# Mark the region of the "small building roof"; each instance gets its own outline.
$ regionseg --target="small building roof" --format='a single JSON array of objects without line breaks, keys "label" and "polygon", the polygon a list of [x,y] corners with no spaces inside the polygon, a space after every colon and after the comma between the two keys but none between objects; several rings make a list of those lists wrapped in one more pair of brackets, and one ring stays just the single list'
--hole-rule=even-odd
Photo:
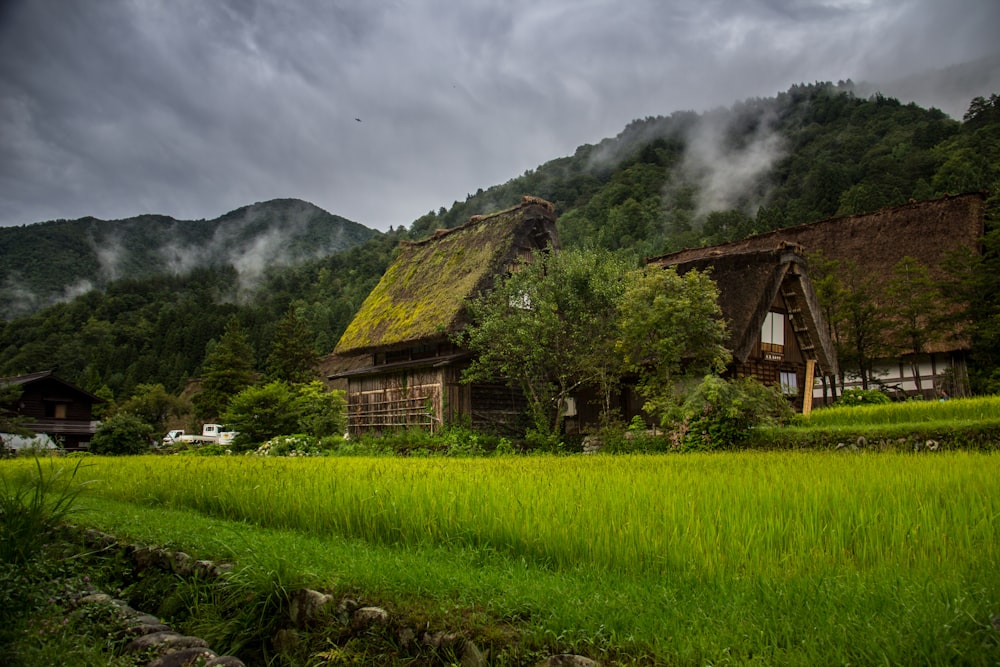
[{"label": "small building roof", "polygon": [[48,370],[19,376],[0,378],[0,386],[7,386],[11,385],[26,386],[45,380],[49,380],[65,387],[71,391],[85,397],[95,403],[102,403],[106,402],[104,399],[78,387],[69,382],[57,377],[54,370]]},{"label": "small building roof", "polygon": [[334,349],[335,355],[356,355],[380,349],[392,349],[445,339],[466,325],[465,301],[493,285],[494,277],[504,272],[517,259],[547,246],[559,248],[552,203],[533,197],[524,197],[517,206],[488,215],[474,217],[460,227],[438,231],[433,237],[417,242],[402,242],[398,256],[366,299]]}]

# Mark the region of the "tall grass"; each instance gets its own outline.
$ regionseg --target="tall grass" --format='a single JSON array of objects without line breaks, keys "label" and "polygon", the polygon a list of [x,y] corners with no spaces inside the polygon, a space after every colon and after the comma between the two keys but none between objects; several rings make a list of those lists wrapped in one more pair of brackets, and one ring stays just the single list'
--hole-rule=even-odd
[{"label": "tall grass", "polygon": [[385,545],[445,545],[481,547],[560,568],[595,567],[626,573],[669,574],[696,569],[703,576],[731,577],[751,572],[765,576],[843,568],[867,569],[891,562],[900,567],[922,567],[949,561],[1000,557],[1000,456],[963,453],[929,456],[750,453],[677,457],[542,457],[456,460],[375,458],[304,460],[270,460],[247,457],[200,459],[149,457],[94,461],[86,470],[96,494],[132,503],[194,510],[205,515],[269,527],[354,538]]},{"label": "tall grass", "polygon": [[956,399],[944,401],[913,401],[852,407],[832,407],[815,410],[807,417],[797,420],[799,426],[823,428],[838,427],[851,428],[865,426],[911,424],[921,424],[931,422],[949,422],[984,423],[1000,421],[1000,396],[987,396],[967,399]]},{"label": "tall grass", "polygon": [[[49,465],[43,468],[40,458],[35,458],[19,467],[11,466],[0,479],[0,563],[22,565],[34,558],[49,539],[49,532],[63,522],[73,511],[74,502],[84,489],[77,479],[81,464],[79,460],[73,465],[66,467],[56,465],[54,459],[49,459]],[[28,466],[34,465],[34,476]]]},{"label": "tall grass", "polygon": [[[449,619],[458,608],[488,610],[496,618],[523,625],[532,646],[577,650],[614,664],[647,655],[658,664],[995,664],[1000,656],[991,616],[1000,612],[1000,581],[994,569],[1000,553],[1000,454],[945,452],[924,455],[749,452],[679,456],[549,457],[475,459],[358,459],[163,458],[93,459],[85,473],[98,497],[87,501],[103,527],[197,549],[211,549],[212,540],[227,543],[242,564],[272,570],[278,562],[297,578],[408,599],[431,598]],[[15,475],[25,462],[0,464],[0,475]]]}]

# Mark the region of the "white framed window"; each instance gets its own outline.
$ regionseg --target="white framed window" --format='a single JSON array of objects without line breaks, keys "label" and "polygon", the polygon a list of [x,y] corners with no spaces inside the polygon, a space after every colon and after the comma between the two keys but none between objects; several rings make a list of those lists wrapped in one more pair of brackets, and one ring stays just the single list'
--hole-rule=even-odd
[{"label": "white framed window", "polygon": [[765,318],[761,333],[761,350],[765,358],[775,360],[781,360],[783,357],[785,333],[785,314],[774,312],[768,312]]},{"label": "white framed window", "polygon": [[798,394],[797,375],[794,371],[781,371],[779,375],[780,387],[783,394],[790,396],[795,396]]}]

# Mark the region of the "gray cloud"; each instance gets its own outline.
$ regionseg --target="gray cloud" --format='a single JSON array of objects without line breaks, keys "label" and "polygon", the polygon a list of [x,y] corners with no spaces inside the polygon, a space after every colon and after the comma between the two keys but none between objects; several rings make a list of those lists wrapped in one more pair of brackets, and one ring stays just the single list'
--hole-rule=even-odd
[{"label": "gray cloud", "polygon": [[907,90],[960,117],[972,95],[997,91],[924,89],[911,76],[999,53],[993,32],[1000,23],[1000,4],[993,0],[688,0],[666,3],[655,0],[486,0],[458,3],[435,0],[380,2],[247,0],[207,3],[194,0],[76,2],[17,0],[0,5],[0,226],[83,216],[117,218],[152,212],[183,218],[212,218],[245,204],[277,197],[298,197],[374,228],[405,224],[430,211],[619,131],[632,119],[687,109],[704,110],[754,96],[771,96],[794,83],[828,80],[910,81]]}]

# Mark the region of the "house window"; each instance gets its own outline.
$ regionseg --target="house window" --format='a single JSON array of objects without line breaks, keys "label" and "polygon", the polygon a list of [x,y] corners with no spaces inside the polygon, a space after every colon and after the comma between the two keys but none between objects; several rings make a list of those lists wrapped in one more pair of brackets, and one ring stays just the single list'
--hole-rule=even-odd
[{"label": "house window", "polygon": [[46,406],[46,417],[50,419],[66,419],[67,415],[68,405],[65,403],[48,403]]},{"label": "house window", "polygon": [[797,375],[794,371],[780,371],[780,386],[782,393],[788,396],[798,396]]},{"label": "house window", "polygon": [[761,335],[761,350],[765,359],[779,361],[783,359],[784,338],[785,326],[785,315],[782,313],[768,312],[763,325]]}]

